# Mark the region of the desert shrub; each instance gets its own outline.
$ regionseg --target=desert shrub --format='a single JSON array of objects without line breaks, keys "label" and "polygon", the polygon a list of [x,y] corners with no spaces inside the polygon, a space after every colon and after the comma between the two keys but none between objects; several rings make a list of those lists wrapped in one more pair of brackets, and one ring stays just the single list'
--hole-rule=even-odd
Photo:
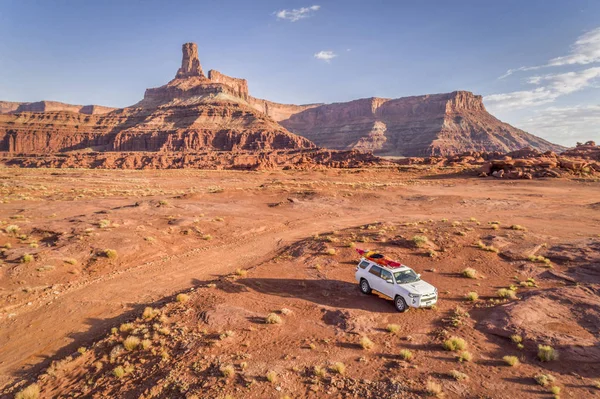
[{"label": "desert shrub", "polygon": [[426,385],[425,389],[428,395],[437,397],[441,397],[443,393],[443,390],[441,384],[437,383],[432,380],[428,380],[426,384]]},{"label": "desert shrub", "polygon": [[155,317],[160,313],[160,311],[151,307],[146,307],[143,312],[142,317],[147,320],[153,319]]},{"label": "desert shrub", "polygon": [[537,356],[541,361],[546,362],[557,360],[559,356],[557,351],[555,349],[548,345],[538,345],[538,352]]},{"label": "desert shrub", "polygon": [[560,395],[561,389],[560,387],[556,386],[552,386],[551,389],[551,393],[555,395],[556,396]]},{"label": "desert shrub", "polygon": [[276,372],[274,371],[269,371],[268,373],[267,371],[266,377],[267,381],[273,383],[277,382],[278,378],[278,376]]},{"label": "desert shrub", "polygon": [[119,330],[119,331],[123,332],[127,332],[131,331],[135,329],[135,325],[132,323],[124,323],[120,325]]},{"label": "desert shrub", "polygon": [[462,273],[464,277],[475,279],[477,276],[477,272],[475,269],[471,268],[465,268]]},{"label": "desert shrub", "polygon": [[525,227],[522,226],[517,224],[518,225],[511,225],[510,229],[511,228],[513,230],[524,231],[526,230]]},{"label": "desert shrub", "polygon": [[479,248],[485,251],[497,253],[499,253],[499,249],[496,248],[492,246],[488,246],[483,243],[482,241],[478,241],[476,245]]},{"label": "desert shrub", "polygon": [[152,341],[148,339],[146,339],[141,341],[141,345],[142,349],[147,350],[152,346]]},{"label": "desert shrub", "polygon": [[515,291],[510,289],[502,288],[497,291],[497,295],[502,298],[513,299],[517,299],[517,297]]},{"label": "desert shrub", "polygon": [[24,254],[21,259],[21,262],[24,263],[28,263],[33,261],[34,260],[34,256],[30,254]]},{"label": "desert shrub", "polygon": [[189,295],[182,293],[181,293],[176,296],[176,301],[179,302],[184,303],[188,301],[189,301],[190,298]]},{"label": "desert shrub", "polygon": [[98,226],[101,228],[106,228],[110,227],[111,223],[110,220],[103,219],[98,222]]},{"label": "desert shrub", "polygon": [[335,372],[341,375],[345,374],[346,368],[345,364],[341,362],[337,362],[332,365],[331,369]]},{"label": "desert shrub", "polygon": [[326,371],[325,368],[319,366],[315,366],[313,369],[313,373],[318,377],[323,377],[326,375]]},{"label": "desert shrub", "polygon": [[329,248],[326,250],[326,254],[328,255],[332,255],[330,256],[336,255],[336,252],[335,248]]},{"label": "desert shrub", "polygon": [[16,234],[19,230],[20,229],[19,226],[15,225],[9,225],[4,228],[5,232],[9,234]]},{"label": "desert shrub", "polygon": [[221,367],[220,366],[220,371],[223,377],[228,378],[230,378],[234,376],[235,374],[235,370],[233,365],[225,365]]},{"label": "desert shrub", "polygon": [[135,350],[140,344],[140,340],[138,337],[134,336],[129,336],[123,341],[123,345],[126,350],[131,351]]},{"label": "desert shrub", "polygon": [[65,259],[64,262],[68,264],[73,265],[77,264],[77,260],[72,258],[67,258],[69,259]]},{"label": "desert shrub", "polygon": [[219,335],[220,339],[223,339],[231,337],[235,335],[235,332],[231,330],[227,330],[223,333]]},{"label": "desert shrub", "polygon": [[362,336],[360,340],[360,346],[365,350],[369,350],[373,349],[375,345],[374,342],[367,337],[366,336]]},{"label": "desert shrub", "polygon": [[420,235],[417,235],[413,236],[412,240],[415,245],[420,248],[426,245],[428,241],[428,238],[425,236]]},{"label": "desert shrub", "polygon": [[265,321],[265,323],[268,324],[278,324],[282,323],[282,320],[280,316],[279,316],[275,313],[270,313],[266,316]]},{"label": "desert shrub", "polygon": [[126,372],[123,366],[118,366],[113,369],[113,375],[119,379],[126,375]]},{"label": "desert shrub", "polygon": [[508,355],[503,357],[504,362],[508,364],[509,366],[514,367],[521,365],[519,359],[515,356],[508,356]]},{"label": "desert shrub", "polygon": [[461,222],[459,221],[453,221],[451,225],[453,226],[451,227],[457,227],[461,225]]},{"label": "desert shrub", "polygon": [[455,351],[464,350],[467,346],[467,344],[465,340],[461,338],[457,337],[452,337],[445,341],[444,341],[443,345],[444,349],[448,350],[449,351]]},{"label": "desert shrub", "polygon": [[15,395],[15,399],[38,399],[40,396],[40,389],[38,385],[36,384],[32,384],[20,391]]},{"label": "desert shrub", "polygon": [[12,244],[10,243],[5,243],[3,246],[4,249],[10,249],[12,248]]},{"label": "desert shrub", "polygon": [[244,277],[246,277],[248,273],[248,271],[244,269],[238,268],[235,272],[237,276]]},{"label": "desert shrub", "polygon": [[470,293],[466,294],[465,298],[470,301],[476,301],[480,298],[479,297],[477,292],[468,292]]},{"label": "desert shrub", "polygon": [[159,206],[168,206],[168,204],[169,204],[167,200],[160,200],[159,202]]},{"label": "desert shrub", "polygon": [[205,240],[209,241],[213,239],[213,236],[209,234],[204,234],[206,235],[202,235],[202,239]]},{"label": "desert shrub", "polygon": [[286,308],[282,308],[280,311],[281,314],[285,315],[289,315],[293,313],[292,310]]},{"label": "desert shrub", "polygon": [[467,351],[463,351],[457,356],[457,360],[460,362],[471,362],[473,357],[471,353]]},{"label": "desert shrub", "polygon": [[399,332],[401,328],[401,326],[396,324],[388,324],[386,327],[387,331],[393,334],[395,334]]},{"label": "desert shrub", "polygon": [[516,334],[510,336],[511,341],[518,344],[522,343],[523,339],[520,335]]},{"label": "desert shrub", "polygon": [[594,386],[595,388],[600,390],[600,380],[594,380],[592,384],[593,388]]},{"label": "desert shrub", "polygon": [[468,376],[466,374],[461,372],[457,370],[451,370],[450,373],[449,373],[452,378],[458,381],[467,380],[468,380]]},{"label": "desert shrub", "polygon": [[149,237],[145,237],[144,240],[150,242],[155,242],[156,240],[156,238],[151,236],[147,236]]},{"label": "desert shrub", "polygon": [[116,250],[112,249],[105,249],[104,252],[104,256],[105,256],[110,259],[114,259],[117,258],[118,255]]},{"label": "desert shrub", "polygon": [[410,350],[406,349],[402,349],[399,353],[399,355],[403,360],[408,361],[409,361],[413,358],[413,354]]},{"label": "desert shrub", "polygon": [[498,230],[499,229],[499,225],[497,224],[491,224],[491,228],[494,230]]},{"label": "desert shrub", "polygon": [[550,384],[554,383],[556,379],[551,375],[547,374],[539,374],[534,377],[535,380],[538,385],[545,387]]}]

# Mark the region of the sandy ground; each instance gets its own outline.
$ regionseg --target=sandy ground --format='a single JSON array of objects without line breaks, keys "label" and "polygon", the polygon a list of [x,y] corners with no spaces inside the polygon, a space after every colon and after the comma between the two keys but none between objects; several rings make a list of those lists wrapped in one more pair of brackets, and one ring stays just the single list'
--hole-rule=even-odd
[{"label": "sandy ground", "polygon": [[[213,333],[233,329],[239,341],[243,330],[256,345],[247,373],[259,376],[272,367],[282,376],[295,360],[298,368],[326,364],[334,357],[348,366],[347,378],[353,381],[385,379],[387,369],[406,379],[403,393],[419,396],[428,379],[436,379],[449,396],[528,397],[549,392],[534,384],[533,374],[550,371],[558,377],[565,397],[593,396],[592,379],[600,375],[597,363],[582,365],[569,359],[545,365],[535,359],[536,342],[530,342],[520,354],[511,342],[481,329],[489,311],[504,304],[493,302],[498,288],[513,284],[515,275],[536,277],[539,290],[562,288],[567,280],[544,277],[513,255],[566,243],[583,250],[600,237],[600,186],[593,182],[560,180],[504,181],[390,169],[250,172],[177,170],[167,171],[124,171],[4,169],[0,171],[1,226],[0,246],[5,246],[0,269],[0,384],[8,393],[15,382],[31,381],[53,362],[106,339],[111,328],[139,316],[146,306],[163,307],[170,320],[185,309],[173,305],[173,294],[195,288],[191,313],[217,312],[204,328]],[[354,265],[358,258],[349,243],[388,251],[410,265],[441,290],[439,308],[397,314],[388,300],[360,295],[354,283]],[[280,397],[286,392],[295,397],[344,394],[344,388],[333,388],[289,376],[277,387],[263,381],[243,392],[232,382],[220,385],[213,395],[230,394],[241,397]],[[441,329],[463,336],[469,341],[477,361],[456,365],[452,355],[440,349]],[[114,382],[101,384],[94,394],[141,398],[142,392]],[[294,311],[277,330],[255,322],[271,311],[285,307]],[[445,322],[459,305],[472,314],[457,332]],[[467,385],[442,377],[459,365],[472,381]],[[416,352],[413,365],[397,366],[398,351],[404,347]],[[411,236],[426,235],[433,240],[427,251],[410,247]],[[367,334],[379,348],[362,355],[356,341]],[[520,355],[524,364],[519,369],[503,366],[503,354]],[[459,277],[464,267],[474,267],[485,277],[475,280]],[[211,345],[211,356],[230,355],[241,349]],[[401,325],[400,332],[387,344],[385,326],[390,323]],[[65,386],[55,381],[45,387],[54,396],[66,395]],[[500,247],[500,255],[473,246],[478,240]],[[477,291],[482,299],[479,305],[464,302],[464,296],[468,291]],[[277,349],[289,346],[286,359],[275,363]],[[92,351],[75,361],[95,361],[100,352]],[[191,329],[199,323],[181,315],[181,323]],[[567,274],[570,265],[556,264],[552,271]],[[230,277],[239,268],[250,270],[245,278]],[[310,341],[331,349],[305,350]],[[384,229],[383,236],[364,239],[363,235]],[[335,256],[323,254],[323,245],[336,248]],[[362,388],[388,395],[384,387]],[[500,230],[490,229],[490,221],[500,221]],[[597,323],[585,328],[598,336]],[[523,225],[527,231],[514,231],[508,226]],[[107,249],[116,250],[116,258],[107,256]],[[76,381],[71,367],[63,371]],[[321,240],[324,235],[338,237],[332,241]],[[187,393],[168,396],[159,397],[192,397]],[[217,289],[203,288],[213,280]],[[596,290],[599,281],[586,281]],[[80,396],[92,395],[82,388]],[[197,393],[208,388],[195,386]]]}]

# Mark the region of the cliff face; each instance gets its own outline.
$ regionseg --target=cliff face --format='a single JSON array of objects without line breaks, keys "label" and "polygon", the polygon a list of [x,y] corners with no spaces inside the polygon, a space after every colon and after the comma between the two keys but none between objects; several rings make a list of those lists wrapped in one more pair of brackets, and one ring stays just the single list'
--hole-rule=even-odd
[{"label": "cliff face", "polygon": [[95,105],[75,105],[52,101],[44,101],[24,103],[16,102],[0,101],[0,114],[28,112],[36,112],[67,111],[90,115],[95,114],[102,114],[110,112],[116,109],[116,108],[107,107]]},{"label": "cliff face", "polygon": [[50,153],[70,151],[204,151],[237,151],[293,149],[313,148],[314,144],[302,137],[292,134],[274,121],[245,102],[244,95],[248,97],[246,80],[231,78],[214,71],[209,74],[213,79],[204,76],[197,54],[197,45],[188,43],[183,46],[182,66],[178,71],[175,79],[162,87],[147,89],[143,100],[133,106],[98,115],[86,115],[75,107],[51,111],[44,109],[0,115],[0,150],[15,153]]},{"label": "cliff face", "polygon": [[486,111],[481,97],[465,91],[458,91],[452,93],[409,97],[396,99],[371,98],[313,107],[294,114],[279,123],[292,132],[306,137],[319,146],[335,149],[350,149],[369,150],[379,155],[408,156],[449,155],[467,151],[497,151],[506,152],[530,146],[542,151],[551,150],[560,152],[563,148],[536,137],[500,121]]}]

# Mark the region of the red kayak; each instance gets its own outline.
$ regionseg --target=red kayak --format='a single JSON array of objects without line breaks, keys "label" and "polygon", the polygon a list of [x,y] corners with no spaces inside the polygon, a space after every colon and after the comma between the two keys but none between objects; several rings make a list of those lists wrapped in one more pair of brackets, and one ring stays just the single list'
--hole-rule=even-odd
[{"label": "red kayak", "polygon": [[360,255],[366,259],[376,263],[382,266],[390,267],[393,268],[400,267],[403,265],[399,262],[388,259],[382,254],[378,253],[374,251],[358,249],[358,247],[356,250]]}]

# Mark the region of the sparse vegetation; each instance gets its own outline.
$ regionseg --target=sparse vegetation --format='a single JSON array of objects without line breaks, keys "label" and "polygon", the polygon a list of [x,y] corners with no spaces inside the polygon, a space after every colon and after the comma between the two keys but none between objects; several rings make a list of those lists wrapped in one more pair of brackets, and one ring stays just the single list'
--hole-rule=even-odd
[{"label": "sparse vegetation", "polygon": [[426,236],[420,235],[414,235],[412,239],[413,243],[419,248],[421,248],[425,246],[428,242],[428,238]]},{"label": "sparse vegetation", "polygon": [[470,292],[466,294],[465,298],[470,301],[477,301],[479,298],[479,296],[477,292]]},{"label": "sparse vegetation", "polygon": [[104,252],[104,256],[108,258],[109,259],[113,259],[117,258],[118,255],[116,250],[112,249],[105,249]]},{"label": "sparse vegetation", "polygon": [[545,387],[549,385],[554,383],[556,379],[551,375],[547,374],[539,374],[534,377],[535,381],[541,386]]},{"label": "sparse vegetation", "polygon": [[238,268],[235,272],[237,276],[244,277],[246,277],[248,273],[248,271],[244,269]]},{"label": "sparse vegetation", "polygon": [[185,302],[189,301],[190,298],[189,295],[182,293],[181,293],[176,296],[176,301],[181,303],[185,303]]},{"label": "sparse vegetation", "polygon": [[98,221],[98,227],[101,228],[106,228],[110,227],[111,223],[110,220],[105,219]]},{"label": "sparse vegetation", "polygon": [[552,347],[548,345],[538,345],[538,353],[537,355],[539,359],[543,362],[548,362],[556,360],[559,358],[558,352]]},{"label": "sparse vegetation", "polygon": [[362,336],[360,340],[360,346],[365,350],[369,350],[373,349],[375,345],[374,342],[367,337],[366,336]]},{"label": "sparse vegetation", "polygon": [[497,253],[499,253],[499,249],[496,248],[492,246],[488,246],[483,243],[482,241],[478,241],[476,245],[479,248],[485,251]]},{"label": "sparse vegetation", "polygon": [[30,254],[24,254],[21,259],[21,262],[24,263],[28,263],[33,261],[34,260],[34,256]]},{"label": "sparse vegetation", "polygon": [[510,229],[520,231],[525,231],[526,229],[526,228],[520,225],[516,224],[517,225],[511,225]]},{"label": "sparse vegetation", "polygon": [[451,370],[449,374],[450,374],[451,377],[457,381],[463,381],[468,380],[468,375],[457,370]]},{"label": "sparse vegetation", "polygon": [[77,264],[77,260],[73,258],[67,258],[69,259],[65,259],[64,262],[68,264],[73,265]]},{"label": "sparse vegetation", "polygon": [[119,379],[125,376],[126,374],[126,372],[123,366],[118,366],[113,369],[113,375]]},{"label": "sparse vegetation", "polygon": [[551,391],[552,394],[556,396],[559,396],[561,391],[561,388],[557,386],[552,386],[550,391]]},{"label": "sparse vegetation", "polygon": [[465,268],[462,273],[464,277],[470,278],[473,279],[477,278],[477,272],[475,269],[471,268]]},{"label": "sparse vegetation", "polygon": [[140,340],[138,337],[134,336],[128,336],[123,342],[123,346],[126,350],[131,351],[135,350],[140,344]]},{"label": "sparse vegetation", "polygon": [[345,364],[341,362],[337,362],[332,365],[331,369],[338,374],[342,375],[345,374],[346,368]]},{"label": "sparse vegetation", "polygon": [[523,339],[520,335],[516,334],[512,335],[511,334],[510,338],[512,342],[518,344],[522,343]]},{"label": "sparse vegetation", "polygon": [[268,371],[266,375],[266,379],[271,383],[276,383],[278,379],[278,376],[276,372],[274,371]]},{"label": "sparse vegetation", "polygon": [[329,248],[326,250],[326,254],[332,256],[337,254],[335,253],[337,253],[335,248]]},{"label": "sparse vegetation", "polygon": [[132,323],[123,323],[125,324],[121,324],[119,328],[119,331],[123,332],[127,332],[131,331],[135,329],[135,325]]},{"label": "sparse vegetation", "polygon": [[266,316],[265,321],[265,323],[268,324],[281,324],[282,322],[282,320],[280,316],[275,313],[270,313]]},{"label": "sparse vegetation", "polygon": [[213,236],[209,234],[204,234],[203,236],[202,234],[202,239],[208,241],[212,240],[213,238]]},{"label": "sparse vegetation", "polygon": [[38,399],[40,396],[40,389],[38,385],[36,384],[32,384],[20,391],[15,395],[15,399]]},{"label": "sparse vegetation", "polygon": [[497,294],[500,298],[513,299],[517,299],[516,292],[513,290],[505,288],[504,288],[497,290]]},{"label": "sparse vegetation", "polygon": [[394,324],[389,324],[386,326],[386,330],[391,333],[394,334],[396,334],[400,331],[401,327],[400,325]]},{"label": "sparse vegetation", "polygon": [[4,229],[7,234],[11,234],[15,235],[20,229],[19,226],[15,225],[9,225],[4,228],[6,229]]},{"label": "sparse vegetation", "polygon": [[471,362],[473,357],[471,353],[467,351],[463,351],[457,356],[457,360],[460,362]]},{"label": "sparse vegetation", "polygon": [[408,361],[409,361],[413,358],[413,354],[410,350],[406,349],[402,349],[399,353],[399,355],[403,360]]},{"label": "sparse vegetation", "polygon": [[526,258],[529,260],[529,261],[539,263],[544,263],[544,265],[548,267],[552,267],[552,263],[551,263],[550,259],[543,257],[545,256],[537,255],[539,256],[533,255],[531,255]]},{"label": "sparse vegetation", "polygon": [[508,356],[508,355],[503,357],[504,362],[508,364],[508,365],[512,367],[516,367],[520,365],[520,361],[519,360],[516,356]]},{"label": "sparse vegetation", "polygon": [[286,308],[282,308],[280,311],[280,313],[287,316],[288,315],[289,315],[293,313],[292,310]]},{"label": "sparse vegetation", "polygon": [[319,366],[315,366],[313,369],[313,373],[318,377],[323,377],[326,375],[326,371],[325,368]]},{"label": "sparse vegetation", "polygon": [[457,337],[452,337],[445,341],[444,341],[443,345],[444,349],[448,350],[449,351],[455,351],[464,350],[467,346],[467,344],[465,340],[461,338]]},{"label": "sparse vegetation", "polygon": [[150,320],[157,316],[161,312],[157,309],[155,309],[151,307],[146,307],[143,312],[142,317],[147,320]]},{"label": "sparse vegetation", "polygon": [[225,365],[220,368],[220,371],[223,377],[228,378],[230,378],[234,376],[235,374],[235,369],[233,365]]},{"label": "sparse vegetation", "polygon": [[442,397],[443,391],[441,384],[438,383],[430,379],[430,380],[427,381],[425,389],[428,395],[438,397]]}]

